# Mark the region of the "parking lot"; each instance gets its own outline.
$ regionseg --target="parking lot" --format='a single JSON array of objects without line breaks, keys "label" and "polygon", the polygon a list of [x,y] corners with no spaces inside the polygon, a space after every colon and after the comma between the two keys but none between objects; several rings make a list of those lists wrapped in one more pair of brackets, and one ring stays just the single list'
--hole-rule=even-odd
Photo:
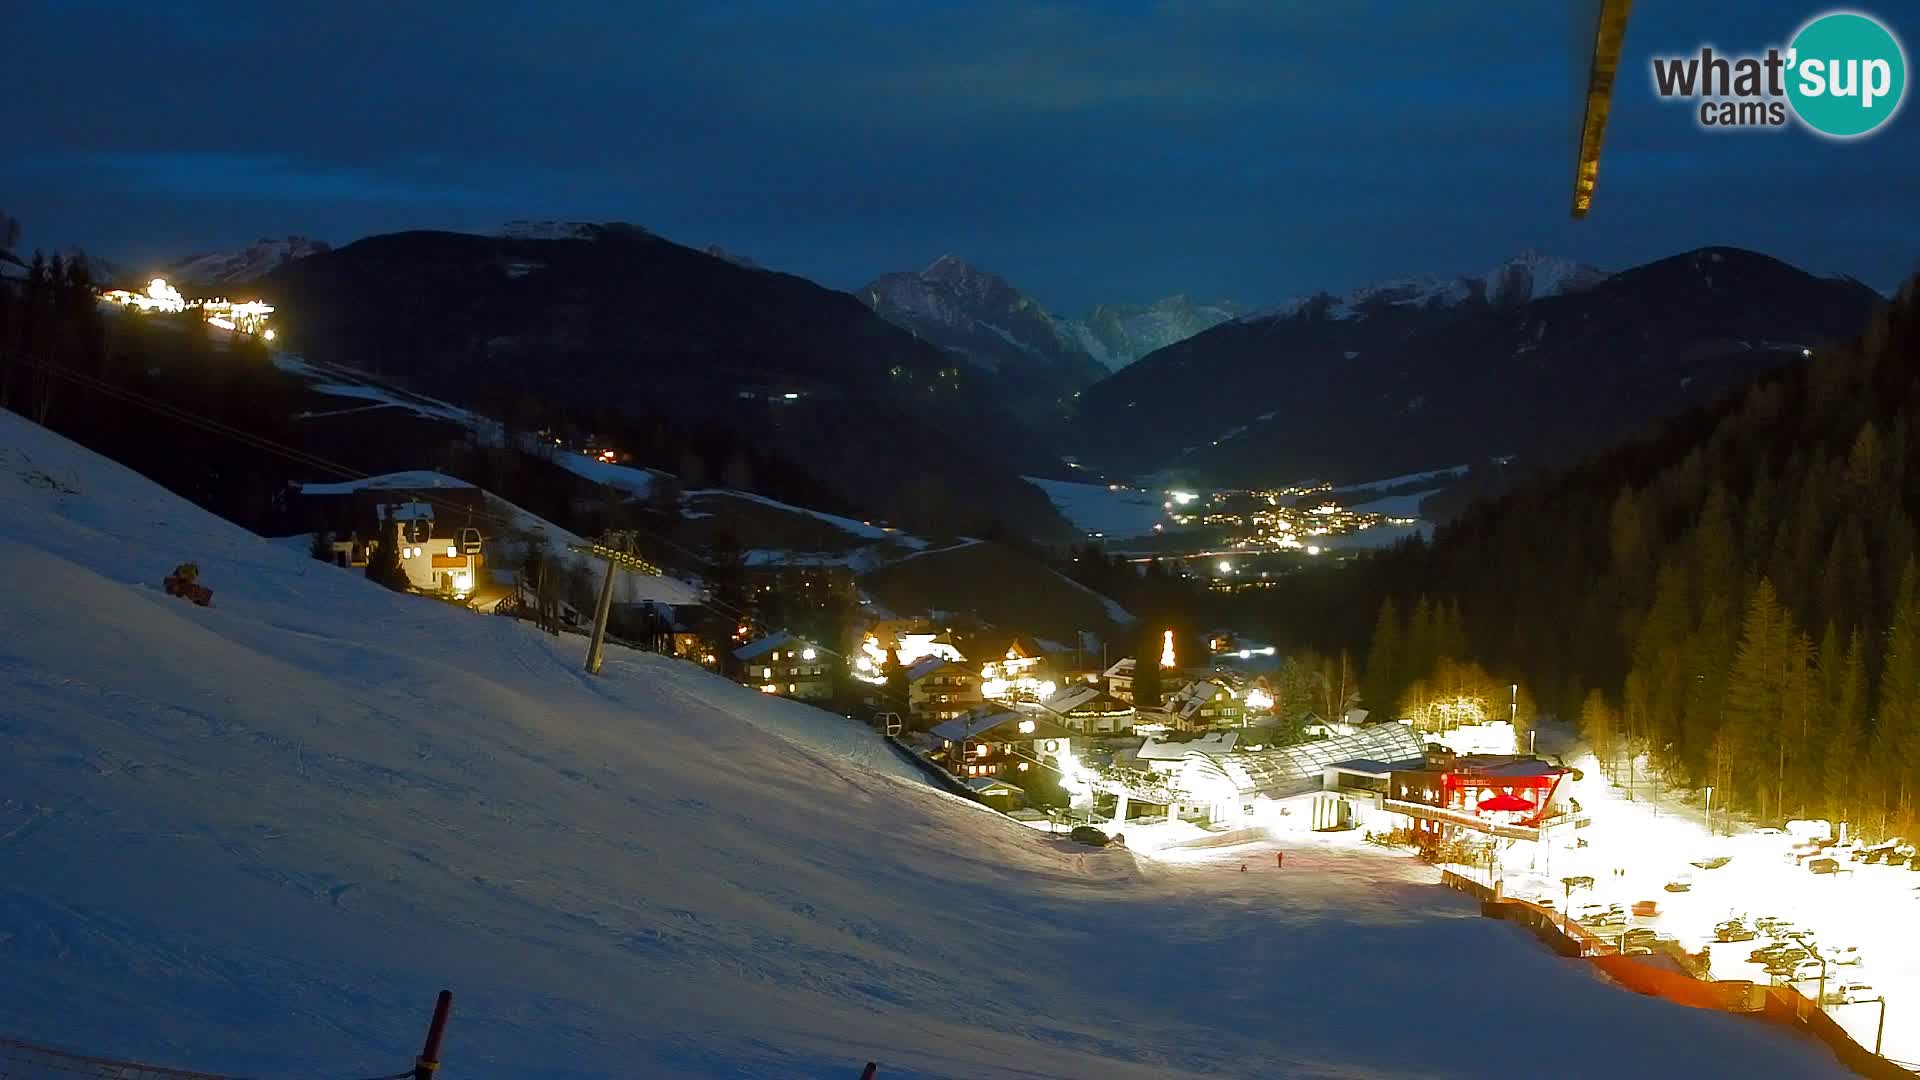
[{"label": "parking lot", "polygon": [[[1534,866],[1502,867],[1507,894],[1566,906],[1577,915],[1585,904],[1618,905],[1630,912],[1636,902],[1653,901],[1660,911],[1653,917],[1629,917],[1618,931],[1645,926],[1691,953],[1708,948],[1712,977],[1762,983],[1791,981],[1810,999],[1820,991],[1817,962],[1785,978],[1748,958],[1755,949],[1791,939],[1758,932],[1752,941],[1715,942],[1715,926],[1736,917],[1754,931],[1759,919],[1783,919],[1827,959],[1828,997],[1886,998],[1882,1054],[1895,1060],[1920,1061],[1920,885],[1920,871],[1839,857],[1837,873],[1815,874],[1793,856],[1794,837],[1776,832],[1736,829],[1736,836],[1708,835],[1700,805],[1680,805],[1669,794],[1657,809],[1644,788],[1629,802],[1623,789],[1611,787],[1591,755],[1569,761],[1583,772],[1575,793],[1593,822],[1576,834],[1585,844],[1536,853]],[[1872,1049],[1881,1017],[1878,1003],[1834,1003],[1828,1010],[1863,1046]],[[1591,876],[1594,887],[1577,889],[1568,901],[1562,878]],[[1712,870],[1691,864],[1718,858],[1727,860]],[[1685,885],[1685,891],[1667,891],[1668,884]],[[1864,983],[1870,990],[1846,989]]]}]

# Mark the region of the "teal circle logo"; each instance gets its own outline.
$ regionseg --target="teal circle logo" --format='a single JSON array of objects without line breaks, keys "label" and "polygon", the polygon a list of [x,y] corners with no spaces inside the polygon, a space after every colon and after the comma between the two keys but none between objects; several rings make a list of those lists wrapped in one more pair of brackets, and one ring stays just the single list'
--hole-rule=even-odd
[{"label": "teal circle logo", "polygon": [[1798,118],[1818,133],[1837,138],[1850,138],[1870,133],[1894,117],[1904,97],[1906,64],[1902,47],[1890,30],[1872,17],[1852,12],[1835,12],[1813,19],[1790,42],[1788,97]]}]

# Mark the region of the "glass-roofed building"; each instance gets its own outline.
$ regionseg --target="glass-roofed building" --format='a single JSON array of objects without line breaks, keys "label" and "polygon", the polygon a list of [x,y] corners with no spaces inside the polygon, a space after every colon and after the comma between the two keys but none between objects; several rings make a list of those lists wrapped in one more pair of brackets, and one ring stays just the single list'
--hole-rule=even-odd
[{"label": "glass-roofed building", "polygon": [[1366,727],[1354,733],[1296,745],[1212,755],[1197,751],[1188,754],[1172,772],[1172,785],[1192,799],[1194,805],[1206,807],[1211,822],[1235,821],[1258,813],[1260,803],[1273,804],[1310,793],[1338,791],[1354,794],[1384,792],[1389,775],[1395,770],[1419,769],[1426,761],[1422,738],[1403,723],[1387,723]]}]

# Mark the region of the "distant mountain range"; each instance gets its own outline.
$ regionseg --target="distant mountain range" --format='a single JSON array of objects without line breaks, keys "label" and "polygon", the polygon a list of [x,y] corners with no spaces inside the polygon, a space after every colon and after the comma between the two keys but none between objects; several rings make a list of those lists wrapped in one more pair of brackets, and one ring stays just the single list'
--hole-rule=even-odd
[{"label": "distant mountain range", "polygon": [[174,283],[204,286],[228,285],[257,282],[288,262],[331,250],[326,243],[298,236],[289,236],[282,238],[263,238],[243,248],[194,254],[165,266],[161,274]]},{"label": "distant mountain range", "polygon": [[1231,301],[1196,303],[1183,293],[1145,305],[1097,305],[1081,320],[1069,323],[1091,355],[1114,372],[1155,351],[1168,347],[1245,313]]},{"label": "distant mountain range", "polygon": [[1232,304],[1197,304],[1181,294],[1146,305],[1101,305],[1079,320],[1058,317],[1002,277],[948,253],[921,270],[884,274],[855,293],[882,317],[951,352],[1009,386],[1015,398],[1063,399],[1147,354],[1234,317],[1238,310]]},{"label": "distant mountain range", "polygon": [[1527,252],[1483,274],[1399,278],[1341,295],[1318,293],[1221,325],[1160,350],[1082,392],[1068,442],[1085,462],[1121,474],[1164,472],[1220,483],[1273,482],[1310,477],[1353,480],[1514,454],[1533,464],[1565,461],[1602,447],[1646,421],[1710,399],[1766,369],[1800,361],[1809,348],[1857,333],[1882,297],[1852,278],[1816,277],[1761,254],[1711,247],[1609,275],[1591,267]]},{"label": "distant mountain range", "polygon": [[[1817,277],[1753,251],[1709,247],[1614,273],[1529,251],[1481,273],[1403,276],[1343,293],[1320,292],[1252,312],[1177,295],[1147,306],[1099,305],[1080,320],[1057,317],[1002,277],[947,254],[921,270],[881,275],[849,297],[712,246],[697,252],[630,225],[526,220],[481,235],[419,232],[372,237],[336,251],[296,236],[180,260],[171,275],[203,286],[258,281],[302,351],[372,369],[453,400],[502,412],[515,399],[572,409],[608,407],[723,426],[754,440],[756,454],[793,463],[846,505],[930,531],[968,519],[998,518],[1029,537],[1060,538],[1070,527],[1023,476],[1058,476],[1063,453],[1096,471],[1224,485],[1279,483],[1312,477],[1344,482],[1516,456],[1521,471],[1580,458],[1650,420],[1696,405],[1859,329],[1882,297],[1851,277]],[[1507,483],[1490,470],[1472,483]]]},{"label": "distant mountain range", "polygon": [[[350,364],[491,415],[536,424],[563,411],[591,431],[622,416],[686,430],[725,428],[766,459],[787,463],[847,507],[935,534],[973,531],[996,519],[1021,535],[1050,539],[1072,534],[1043,494],[1019,477],[1058,454],[1052,430],[1023,426],[1011,417],[996,379],[877,317],[852,297],[787,274],[754,269],[667,241],[633,225],[531,222],[488,235],[418,231],[383,235],[287,262],[259,284],[265,298],[280,305],[284,340],[312,359]],[[675,461],[644,462],[673,470]]]}]

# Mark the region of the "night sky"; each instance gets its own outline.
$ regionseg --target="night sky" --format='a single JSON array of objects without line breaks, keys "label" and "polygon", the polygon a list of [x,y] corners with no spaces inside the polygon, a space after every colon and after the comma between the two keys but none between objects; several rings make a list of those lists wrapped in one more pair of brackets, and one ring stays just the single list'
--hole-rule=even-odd
[{"label": "night sky", "polygon": [[[1058,312],[1179,292],[1257,304],[1410,272],[1482,271],[1527,246],[1616,268],[1708,243],[1754,247],[1818,272],[1847,272],[1888,290],[1920,260],[1920,114],[1910,105],[1874,138],[1831,144],[1800,130],[1707,134],[1685,106],[1656,103],[1646,70],[1650,53],[1764,49],[1823,9],[1799,0],[1644,0],[1636,4],[1592,218],[1568,219],[1574,121],[1567,5],[1512,1],[1293,4],[1277,0],[1205,0],[1193,3],[812,2],[455,4],[123,4],[92,0],[5,0],[0,59],[11,90],[0,162],[0,205],[25,223],[24,247],[79,247],[133,264],[295,232],[337,243],[406,227],[486,228],[511,218],[625,219],[692,246],[713,243],[841,289],[952,251],[999,272]],[[1910,0],[1879,0],[1863,9],[1893,20],[1913,57],[1920,32]]]}]

